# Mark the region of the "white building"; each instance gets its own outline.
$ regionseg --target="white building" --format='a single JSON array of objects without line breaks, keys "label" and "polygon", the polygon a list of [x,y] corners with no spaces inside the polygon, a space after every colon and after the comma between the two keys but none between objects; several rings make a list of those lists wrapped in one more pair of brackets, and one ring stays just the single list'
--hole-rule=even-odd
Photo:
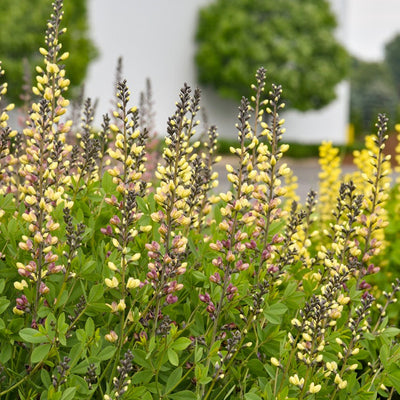
[{"label": "white building", "polygon": [[[194,88],[197,84],[194,60],[195,48],[194,35],[196,30],[198,9],[212,0],[89,0],[89,14],[91,33],[100,51],[100,57],[90,65],[86,86],[86,95],[99,100],[97,122],[102,113],[110,112],[110,102],[112,97],[116,63],[119,56],[124,56],[124,74],[132,93],[132,99],[137,105],[138,93],[144,89],[147,76],[151,79],[156,105],[156,126],[160,135],[165,134],[167,118],[173,113],[178,92],[185,81]],[[349,89],[348,84],[344,82],[337,87],[338,99],[322,110],[303,113],[289,110],[285,115],[287,132],[286,141],[318,143],[324,140],[331,140],[337,144],[346,142],[348,115]],[[238,102],[220,99],[212,90],[203,90],[202,103],[206,110],[211,124],[216,124],[222,137],[234,137]],[[333,8],[337,12],[339,24],[338,38],[348,45],[349,12],[351,3],[364,2],[372,0],[331,0]],[[380,0],[381,6],[387,0]]]}]

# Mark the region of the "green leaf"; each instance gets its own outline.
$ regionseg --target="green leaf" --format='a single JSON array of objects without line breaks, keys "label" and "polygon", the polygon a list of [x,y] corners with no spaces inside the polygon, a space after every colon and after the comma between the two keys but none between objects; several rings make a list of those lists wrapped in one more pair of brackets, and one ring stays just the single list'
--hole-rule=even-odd
[{"label": "green leaf", "polygon": [[189,338],[181,337],[172,343],[172,348],[179,351],[181,350],[185,350],[192,342]]},{"label": "green leaf", "polygon": [[201,359],[203,355],[203,348],[201,347],[196,347],[195,352],[195,363],[198,363]]},{"label": "green leaf", "polygon": [[170,398],[174,400],[196,400],[197,398],[194,392],[187,390],[183,390],[185,391],[182,391],[169,395]]},{"label": "green leaf", "polygon": [[389,337],[394,337],[400,334],[400,330],[399,328],[391,327],[387,327],[382,333],[382,335],[391,338]]},{"label": "green leaf", "polygon": [[138,207],[142,212],[147,213],[149,212],[148,206],[146,202],[141,198],[138,196],[137,195],[136,200]]},{"label": "green leaf", "polygon": [[96,356],[102,361],[107,360],[111,358],[114,354],[116,349],[114,346],[108,346],[104,348],[103,348],[99,354]]},{"label": "green leaf", "polygon": [[170,374],[166,383],[165,389],[165,393],[169,393],[178,383],[182,376],[182,368],[180,367],[176,369]]},{"label": "green leaf", "polygon": [[132,351],[134,357],[135,363],[142,367],[146,368],[147,369],[152,369],[152,365],[146,358],[147,353],[142,350],[138,349]]},{"label": "green leaf", "polygon": [[389,374],[388,377],[389,380],[392,384],[398,393],[400,393],[400,378],[392,374]]},{"label": "green leaf", "polygon": [[246,400],[262,400],[262,398],[256,394],[254,393],[246,393],[245,396],[244,396]]},{"label": "green leaf", "polygon": [[385,344],[383,344],[380,349],[379,356],[381,361],[384,368],[387,368],[388,364],[389,350],[388,346]]},{"label": "green leaf", "polygon": [[4,290],[6,281],[4,280],[6,279],[0,279],[0,295]]},{"label": "green leaf", "polygon": [[149,370],[143,370],[145,371],[140,371],[133,375],[131,379],[132,385],[145,384],[149,383],[154,375],[153,371]]},{"label": "green leaf", "polygon": [[11,344],[6,342],[3,340],[0,347],[0,361],[2,364],[6,364],[11,358],[12,354],[12,348]]},{"label": "green leaf", "polygon": [[5,297],[1,297],[0,300],[0,314],[2,314],[8,307],[10,303],[10,301]]},{"label": "green leaf", "polygon": [[23,341],[30,343],[43,343],[48,341],[48,338],[42,333],[32,328],[25,328],[21,330],[20,330],[19,334]]},{"label": "green leaf", "polygon": [[51,344],[43,344],[33,349],[31,356],[31,362],[33,363],[37,363],[45,359],[49,352],[51,348]]},{"label": "green leaf", "polygon": [[174,366],[178,366],[179,364],[179,358],[177,353],[171,348],[169,348],[167,352],[169,362]]},{"label": "green leaf", "polygon": [[85,324],[85,330],[88,337],[92,337],[94,333],[95,327],[93,320],[91,317],[88,317]]},{"label": "green leaf", "polygon": [[261,361],[256,358],[253,358],[247,362],[247,366],[252,374],[258,377],[262,377],[266,375],[266,372],[263,365]]},{"label": "green leaf", "polygon": [[73,388],[67,388],[63,393],[61,400],[73,400],[75,395],[76,389],[78,388],[74,387],[71,387]]},{"label": "green leaf", "polygon": [[282,316],[286,313],[288,309],[284,304],[280,303],[276,303],[271,306],[267,307],[264,310],[264,315],[265,317],[270,323],[275,324],[280,324],[282,319]]},{"label": "green leaf", "polygon": [[97,284],[99,285],[94,285],[91,289],[89,293],[88,299],[88,303],[93,303],[103,298],[104,291],[104,287],[103,284]]},{"label": "green leaf", "polygon": [[106,173],[104,173],[102,180],[102,186],[106,194],[110,194],[114,192],[115,192],[116,184],[113,183],[113,179],[110,174]]},{"label": "green leaf", "polygon": [[51,380],[49,372],[43,368],[41,370],[41,380],[43,384],[45,387],[49,387],[51,384]]}]

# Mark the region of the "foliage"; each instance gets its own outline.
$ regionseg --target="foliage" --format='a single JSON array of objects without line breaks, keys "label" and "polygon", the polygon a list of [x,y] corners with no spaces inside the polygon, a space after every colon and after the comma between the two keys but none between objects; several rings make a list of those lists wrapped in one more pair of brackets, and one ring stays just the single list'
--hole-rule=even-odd
[{"label": "foliage", "polygon": [[[40,100],[31,104],[23,133],[8,127],[9,105],[0,113],[0,252],[0,397],[6,399],[171,399],[249,399],[376,399],[378,395],[390,398],[400,390],[400,348],[396,340],[399,332],[385,315],[388,306],[395,302],[400,283],[395,280],[391,292],[374,300],[368,279],[378,272],[376,256],[386,248],[382,238],[387,221],[388,177],[390,163],[383,153],[388,119],[380,114],[375,135],[370,136],[365,149],[356,154],[360,170],[337,186],[321,184],[325,204],[317,206],[315,193],[311,191],[304,206],[291,201],[290,170],[282,159],[289,146],[282,143],[283,132],[281,86],[274,85],[265,95],[265,70],[261,67],[256,73],[255,103],[243,98],[239,109],[237,145],[231,149],[238,162],[226,166],[232,187],[227,193],[212,195],[218,180],[215,171],[217,139],[216,127],[210,126],[205,143],[193,142],[201,93],[186,86],[181,89],[174,114],[169,118],[162,157],[151,179],[145,179],[149,116],[130,104],[130,93],[125,80],[117,83],[117,101],[112,120],[106,114],[100,132],[92,129],[93,107],[89,98],[83,104],[80,126],[62,119],[70,102],[64,98],[69,82],[61,65],[66,56],[55,42],[62,15],[62,0],[55,0],[51,24],[47,25],[43,67],[38,67],[37,84],[33,90]],[[321,147],[321,180],[338,173],[337,152],[327,143]],[[7,88],[3,82],[0,92],[4,96]]]},{"label": "foliage", "polygon": [[390,40],[385,46],[385,62],[389,69],[393,78],[395,84],[395,88],[398,95],[400,98],[400,34],[398,34]]},{"label": "foliage", "polygon": [[[40,54],[36,51],[43,41],[43,30],[48,16],[49,0],[36,0],[33,6],[32,1],[24,0],[15,1],[11,0],[1,0],[0,5],[0,40],[1,58],[7,74],[6,78],[9,86],[7,96],[10,101],[17,103],[21,102],[20,97],[24,73],[31,76],[35,67],[40,61]],[[65,6],[64,24],[69,27],[69,31],[62,37],[63,51],[71,51],[71,57],[65,61],[72,87],[80,85],[85,77],[88,64],[96,56],[97,52],[92,42],[88,37],[86,1],[80,0],[69,0]],[[34,82],[28,82],[29,89]]]},{"label": "foliage", "polygon": [[392,73],[387,64],[380,62],[366,62],[353,58],[350,78],[351,86],[350,113],[350,119],[359,135],[368,132],[373,128],[374,124],[375,115],[380,112],[386,112],[393,118],[395,117],[399,99]]},{"label": "foliage", "polygon": [[320,109],[336,98],[335,87],[345,76],[348,64],[347,53],[334,37],[333,33],[336,26],[336,21],[329,4],[326,0],[289,1],[239,0],[217,0],[201,10],[197,34],[198,47],[196,60],[200,82],[215,87],[222,96],[238,99],[243,95],[248,96],[252,94],[249,89],[254,71],[262,65],[269,65],[268,73],[273,81],[281,82],[285,89],[285,96],[289,106],[299,110]]}]

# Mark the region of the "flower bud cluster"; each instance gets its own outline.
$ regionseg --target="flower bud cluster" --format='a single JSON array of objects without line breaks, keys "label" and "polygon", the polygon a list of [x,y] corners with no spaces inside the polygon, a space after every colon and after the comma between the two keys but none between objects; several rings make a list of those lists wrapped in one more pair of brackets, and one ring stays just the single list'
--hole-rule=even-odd
[{"label": "flower bud cluster", "polygon": [[[17,185],[13,172],[18,161],[15,152],[9,150],[12,146],[12,141],[18,141],[17,131],[10,128],[8,124],[8,118],[9,120],[8,112],[14,109],[14,104],[10,104],[0,109],[0,183],[0,194],[4,195],[8,193],[14,193],[17,189],[16,185]],[[2,83],[0,86],[0,104],[3,96],[7,94],[7,83]],[[3,70],[0,61],[0,78],[4,75],[5,71]]]},{"label": "flower bud cluster", "polygon": [[324,141],[319,148],[319,163],[322,171],[319,174],[319,203],[318,212],[320,215],[319,219],[324,224],[332,220],[332,211],[336,206],[336,197],[339,190],[340,184],[341,169],[340,162],[339,149],[334,147],[331,142]]},{"label": "flower bud cluster", "polygon": [[113,178],[114,183],[117,184],[117,191],[122,194],[126,195],[128,191],[133,191],[142,196],[144,195],[148,186],[142,179],[143,174],[145,171],[145,163],[147,159],[145,153],[145,143],[148,137],[148,130],[139,130],[139,110],[135,107],[129,108],[130,92],[127,86],[126,80],[117,83],[117,96],[118,100],[117,105],[118,110],[114,111],[113,115],[119,123],[119,125],[113,124],[109,126],[112,132],[116,134],[114,146],[114,149],[109,148],[108,152],[112,159],[116,160],[119,164],[109,169],[108,172]]},{"label": "flower bud cluster", "polygon": [[[99,179],[99,169],[98,164],[100,156],[100,143],[99,139],[95,137],[92,129],[92,125],[94,117],[94,110],[92,106],[91,99],[87,97],[83,107],[83,114],[81,118],[81,131],[76,135],[80,140],[79,145],[75,145],[72,150],[70,167],[72,171],[75,171],[73,189],[75,193],[84,189],[87,188],[88,184]],[[80,181],[82,177],[84,181]]]}]

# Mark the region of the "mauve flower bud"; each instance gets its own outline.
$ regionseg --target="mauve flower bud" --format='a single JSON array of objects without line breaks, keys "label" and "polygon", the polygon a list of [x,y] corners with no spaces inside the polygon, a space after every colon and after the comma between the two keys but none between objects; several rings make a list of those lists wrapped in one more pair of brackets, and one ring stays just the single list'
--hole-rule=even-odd
[{"label": "mauve flower bud", "polygon": [[169,294],[166,298],[166,302],[169,304],[173,304],[177,302],[178,301],[178,297],[171,294]]},{"label": "mauve flower bud", "polygon": [[249,249],[255,249],[257,246],[256,242],[254,240],[250,240],[252,241],[245,243],[245,246]]},{"label": "mauve flower bud", "polygon": [[371,287],[371,285],[365,281],[362,281],[360,284],[360,289],[365,290],[370,289]]},{"label": "mauve flower bud", "polygon": [[204,295],[202,294],[199,295],[200,302],[201,301],[205,303],[209,303],[210,301],[210,296],[207,292]]},{"label": "mauve flower bud", "polygon": [[230,248],[231,247],[231,243],[230,240],[222,240],[221,242],[222,246],[226,248]]},{"label": "mauve flower bud", "polygon": [[186,266],[182,266],[184,265],[181,266],[176,269],[176,273],[177,275],[181,275],[185,273],[186,271]]},{"label": "mauve flower bud", "polygon": [[110,225],[106,225],[108,226],[105,228],[101,228],[100,230],[102,234],[110,236],[111,234],[112,236],[112,229]]},{"label": "mauve flower bud", "polygon": [[221,281],[221,277],[219,273],[217,272],[215,273],[214,274],[210,276],[209,280],[214,283],[220,283]]},{"label": "mauve flower bud", "polygon": [[222,264],[222,258],[220,257],[217,258],[212,260],[212,264],[217,267],[218,267],[222,266],[223,262]]},{"label": "mauve flower bud", "polygon": [[208,313],[214,313],[215,311],[215,307],[213,303],[212,303],[208,305],[206,309]]},{"label": "mauve flower bud", "polygon": [[280,243],[284,240],[282,236],[278,234],[275,234],[272,239],[272,244],[273,242],[275,244]]},{"label": "mauve flower bud", "polygon": [[271,253],[266,249],[262,251],[262,259],[265,260],[269,259],[271,255]]},{"label": "mauve flower bud", "polygon": [[49,293],[50,289],[42,282],[40,284],[39,293],[41,294],[45,294]]},{"label": "mauve flower bud", "polygon": [[268,273],[272,273],[271,274],[275,273],[279,271],[279,267],[273,264],[274,265],[271,265],[268,269]]},{"label": "mauve flower bud", "polygon": [[242,271],[244,271],[248,269],[249,268],[249,264],[247,263],[245,263],[241,260],[239,260],[236,264],[236,266],[237,270]]},{"label": "mauve flower bud", "polygon": [[110,220],[110,224],[113,225],[119,225],[121,222],[120,218],[116,215],[114,215]]}]

